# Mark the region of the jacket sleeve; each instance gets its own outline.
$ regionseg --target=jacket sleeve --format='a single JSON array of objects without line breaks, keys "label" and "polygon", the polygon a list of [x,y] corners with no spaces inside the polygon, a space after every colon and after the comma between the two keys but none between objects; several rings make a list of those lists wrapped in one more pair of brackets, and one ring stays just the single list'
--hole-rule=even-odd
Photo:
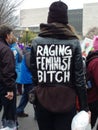
[{"label": "jacket sleeve", "polygon": [[38,84],[38,80],[37,71],[36,58],[36,42],[34,41],[33,40],[32,45],[30,57],[30,68],[32,75],[33,82],[35,86]]},{"label": "jacket sleeve", "polygon": [[[91,70],[91,73],[96,87],[98,87],[98,58],[96,58],[92,60],[89,65],[89,70]],[[98,88],[96,89],[97,91],[98,89]]]},{"label": "jacket sleeve", "polygon": [[16,78],[15,65],[14,57],[13,53],[10,48],[4,48],[1,54],[0,60],[1,58],[1,65],[0,63],[1,68],[0,66],[1,70],[1,76],[2,74],[1,79],[2,84],[3,82],[4,87],[8,88],[7,89],[7,91],[13,91],[15,88],[15,82]]},{"label": "jacket sleeve", "polygon": [[75,50],[74,62],[74,66],[75,78],[75,84],[74,84],[76,88],[77,94],[79,99],[80,109],[83,110],[88,111],[89,110],[87,100],[86,84],[85,82],[83,68],[83,61],[82,57],[81,48],[79,42],[77,42],[77,46]]}]

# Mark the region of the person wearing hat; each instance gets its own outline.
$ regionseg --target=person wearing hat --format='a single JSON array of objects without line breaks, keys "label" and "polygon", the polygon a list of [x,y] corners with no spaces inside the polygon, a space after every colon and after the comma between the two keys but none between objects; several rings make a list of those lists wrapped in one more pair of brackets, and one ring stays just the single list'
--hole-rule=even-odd
[{"label": "person wearing hat", "polygon": [[[91,115],[91,124],[92,130],[95,126],[96,122],[98,118],[98,78],[97,80],[98,74],[98,36],[94,36],[93,41],[93,48],[88,54],[86,58],[86,62],[87,72],[88,72],[87,74],[87,78],[90,77],[91,82],[91,86],[93,86],[89,89],[88,89],[87,93],[88,97],[88,100],[89,108],[92,114]],[[98,130],[98,125],[97,123],[97,129],[95,130]]]},{"label": "person wearing hat", "polygon": [[47,24],[42,23],[41,25],[40,23],[40,32],[36,38],[34,39],[32,43],[31,54],[30,62],[31,66],[31,72],[33,76],[34,86],[34,90],[35,100],[34,102],[36,114],[39,130],[71,130],[71,123],[72,119],[76,113],[76,94],[79,97],[80,109],[86,111],[90,114],[87,102],[86,90],[84,78],[82,57],[80,45],[78,37],[75,32],[73,28],[68,23],[68,7],[64,2],[60,1],[56,1],[51,4],[49,8],[49,11],[47,20]]}]

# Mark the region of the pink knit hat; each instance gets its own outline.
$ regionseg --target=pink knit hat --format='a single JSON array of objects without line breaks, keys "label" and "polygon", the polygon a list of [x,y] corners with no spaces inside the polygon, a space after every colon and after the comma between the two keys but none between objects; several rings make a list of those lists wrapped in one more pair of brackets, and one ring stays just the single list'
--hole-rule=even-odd
[{"label": "pink knit hat", "polygon": [[93,41],[93,47],[95,51],[98,50],[98,36],[94,36]]}]

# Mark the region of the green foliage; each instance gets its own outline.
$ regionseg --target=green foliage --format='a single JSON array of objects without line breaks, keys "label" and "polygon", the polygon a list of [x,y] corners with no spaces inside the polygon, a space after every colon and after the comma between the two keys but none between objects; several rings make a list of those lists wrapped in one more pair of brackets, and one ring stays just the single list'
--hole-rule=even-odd
[{"label": "green foliage", "polygon": [[21,39],[20,37],[20,42],[22,42],[26,44],[29,43],[31,43],[33,39],[37,36],[37,33],[33,32],[29,30],[28,32],[24,31],[23,32]]}]

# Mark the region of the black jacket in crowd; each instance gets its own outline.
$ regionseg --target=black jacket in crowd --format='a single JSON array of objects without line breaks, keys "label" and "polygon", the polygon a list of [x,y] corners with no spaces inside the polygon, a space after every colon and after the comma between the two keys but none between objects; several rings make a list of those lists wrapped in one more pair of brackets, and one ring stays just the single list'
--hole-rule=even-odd
[{"label": "black jacket in crowd", "polygon": [[1,38],[0,39],[0,85],[2,87],[0,88],[5,87],[5,90],[8,91],[13,91],[15,88],[16,72],[15,71],[15,62],[13,53],[10,48],[7,42]]},{"label": "black jacket in crowd", "polygon": [[[46,93],[43,94],[40,92],[44,91],[45,93],[45,89],[43,86],[53,88],[49,86],[58,86],[60,85],[66,88],[66,86],[74,88],[79,98],[79,99],[81,110],[85,110],[88,111],[88,108],[86,96],[86,90],[84,78],[83,68],[83,64],[81,52],[81,49],[79,41],[76,35],[65,25],[65,26],[61,24],[55,23],[51,23],[53,24],[41,24],[40,27],[40,32],[37,38],[34,39],[32,44],[31,55],[31,70],[33,77],[33,81],[35,84],[36,85],[41,86],[44,88],[39,88],[40,90],[39,94],[37,95],[40,102],[44,102],[42,100],[47,100],[45,99],[48,97],[43,97],[41,101],[40,99],[41,97],[42,96],[46,94]],[[50,89],[49,92],[50,96],[51,94],[50,102],[51,103],[52,101],[56,102],[57,97],[56,95],[55,100],[53,98],[54,93],[52,94],[53,89],[50,93]],[[61,90],[63,91],[58,90],[61,96],[60,98],[66,95],[64,89]],[[69,96],[69,101],[70,103],[71,93],[71,92],[67,91],[67,93]],[[55,60],[59,61],[58,62],[58,65],[54,65],[56,64]],[[57,89],[60,87],[54,87]],[[61,53],[61,48],[63,48],[62,51]],[[64,97],[64,100],[66,99],[66,97]],[[48,99],[47,99],[48,102],[50,100]],[[41,93],[41,96],[38,96],[40,95]],[[55,49],[55,54],[54,52]],[[63,103],[64,104],[65,100]],[[64,54],[63,52],[64,50]]]}]

